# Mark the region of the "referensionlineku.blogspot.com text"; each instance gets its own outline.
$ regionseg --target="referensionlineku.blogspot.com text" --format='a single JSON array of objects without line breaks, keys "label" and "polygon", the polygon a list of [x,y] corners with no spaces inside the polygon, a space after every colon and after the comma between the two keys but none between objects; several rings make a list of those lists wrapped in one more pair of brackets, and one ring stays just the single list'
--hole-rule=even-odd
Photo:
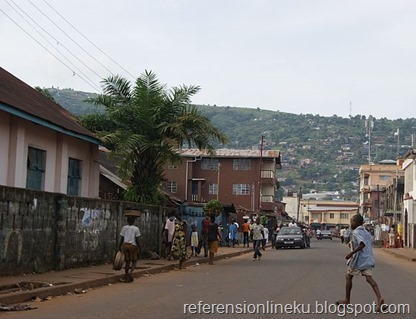
[{"label": "referensionlineku.blogspot.com text", "polygon": [[324,302],[306,303],[300,303],[296,302],[284,304],[268,301],[264,303],[250,303],[246,301],[239,303],[207,303],[200,301],[196,303],[183,304],[183,313],[185,314],[239,314],[243,315],[262,314],[337,314],[340,318],[350,314],[357,316],[361,314],[372,314],[376,313],[389,314],[411,314],[410,304],[384,304],[378,312],[376,302],[369,304],[347,304],[347,305]]}]

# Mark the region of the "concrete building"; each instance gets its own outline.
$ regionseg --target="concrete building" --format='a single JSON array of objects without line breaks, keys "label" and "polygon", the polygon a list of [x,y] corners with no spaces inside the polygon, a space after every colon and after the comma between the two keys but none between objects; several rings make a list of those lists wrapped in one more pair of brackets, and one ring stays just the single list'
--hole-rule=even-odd
[{"label": "concrete building", "polygon": [[350,225],[350,220],[353,215],[357,214],[359,206],[359,204],[354,202],[334,201],[309,201],[308,218],[309,224],[312,228],[319,229],[327,229],[345,227]]},{"label": "concrete building", "polygon": [[360,213],[366,218],[372,221],[376,221],[386,213],[390,214],[392,212],[387,212],[387,199],[385,195],[383,197],[383,191],[385,193],[387,188],[394,184],[396,201],[392,208],[396,211],[398,206],[398,199],[396,190],[398,189],[398,185],[402,185],[404,173],[399,163],[395,164],[387,163],[388,164],[366,165],[361,165],[359,170],[360,190]]},{"label": "concrete building", "polygon": [[402,167],[404,171],[405,179],[404,186],[403,207],[403,211],[402,226],[403,230],[402,234],[403,244],[406,247],[416,248],[416,148],[407,152],[404,156],[404,161]]},{"label": "concrete building", "polygon": [[352,215],[356,214],[358,210],[359,204],[351,201],[325,200],[319,200],[308,198],[299,200],[297,193],[292,196],[287,196],[283,198],[283,202],[286,203],[286,209],[290,217],[300,222],[309,224],[312,227],[316,229],[322,229],[337,228],[349,225]]},{"label": "concrete building", "polygon": [[281,168],[280,152],[275,150],[242,150],[220,149],[216,150],[214,155],[210,155],[206,152],[195,149],[180,150],[182,161],[176,165],[169,165],[165,167],[165,180],[163,184],[166,193],[190,203],[205,203],[212,199],[218,200],[223,204],[232,204],[236,207],[243,207],[253,211],[259,211],[265,213],[274,213],[276,209],[275,198],[276,183],[277,179],[276,171]]},{"label": "concrete building", "polygon": [[86,197],[98,197],[99,183],[98,145],[99,141],[92,133],[77,123],[70,113],[48,98],[0,67],[0,185],[11,187],[21,188]]}]

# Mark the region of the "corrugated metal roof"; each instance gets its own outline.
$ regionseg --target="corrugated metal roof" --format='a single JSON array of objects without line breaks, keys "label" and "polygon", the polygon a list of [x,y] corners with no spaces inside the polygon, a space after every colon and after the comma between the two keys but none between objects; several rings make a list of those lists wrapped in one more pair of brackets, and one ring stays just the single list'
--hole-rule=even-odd
[{"label": "corrugated metal roof", "polygon": [[102,165],[99,165],[100,173],[115,184],[122,188],[122,189],[126,190],[128,187],[122,180],[121,178],[114,174]]},{"label": "corrugated metal roof", "polygon": [[[180,155],[187,157],[199,157],[197,156],[205,157],[211,157],[244,158],[260,158],[260,150],[252,150],[230,149],[215,149],[215,155],[209,155],[207,151],[201,151],[197,149],[184,149],[180,151]],[[262,150],[262,157],[267,158],[280,158],[280,152],[276,150]]]},{"label": "corrugated metal roof", "polygon": [[[16,116],[29,120],[33,119],[33,122],[52,128],[56,127],[58,131],[71,133],[72,132],[80,138],[83,136],[88,137],[89,142],[94,142],[98,144],[98,139],[94,134],[76,122],[75,118],[65,109],[48,98],[8,72],[0,67],[0,104],[5,105],[2,109]],[[62,128],[61,131],[57,128]]]}]

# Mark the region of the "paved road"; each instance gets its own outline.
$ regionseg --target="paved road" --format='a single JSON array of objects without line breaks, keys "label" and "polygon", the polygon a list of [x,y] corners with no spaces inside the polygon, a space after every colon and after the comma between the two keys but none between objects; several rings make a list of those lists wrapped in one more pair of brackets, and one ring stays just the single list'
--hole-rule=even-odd
[{"label": "paved road", "polygon": [[[97,289],[84,294],[58,297],[46,302],[34,303],[39,309],[24,312],[2,313],[2,318],[8,319],[15,318],[63,319],[82,318],[118,319],[149,318],[153,319],[200,318],[341,318],[342,308],[338,312],[333,302],[342,298],[344,293],[345,255],[348,251],[338,240],[319,241],[313,240],[311,249],[289,249],[276,251],[271,249],[265,251],[261,261],[252,261],[250,254],[219,261],[213,266],[206,264],[190,267],[182,271],[174,271],[140,278],[131,284],[117,284]],[[400,304],[409,304],[412,314],[377,315],[361,314],[357,318],[415,318],[416,300],[415,302],[416,270],[413,263],[392,257],[375,249],[377,266],[374,270],[374,276],[387,303],[393,307]],[[188,307],[188,313],[184,315],[184,304],[197,304],[201,301],[205,305],[218,304],[223,305],[228,304],[243,307],[235,310],[240,312],[245,306],[247,311],[261,314],[191,314],[192,306]],[[354,281],[352,300],[359,312],[361,306],[373,303],[374,296],[371,288],[362,277],[356,277]],[[254,304],[269,305],[269,310],[273,304],[282,312],[284,305],[287,312],[293,307],[298,306],[284,315],[271,313],[267,314],[260,310],[256,311],[252,308]],[[307,312],[325,311],[324,304],[328,304],[327,310],[336,314],[301,314],[302,309]],[[352,314],[345,318],[355,318]]]}]

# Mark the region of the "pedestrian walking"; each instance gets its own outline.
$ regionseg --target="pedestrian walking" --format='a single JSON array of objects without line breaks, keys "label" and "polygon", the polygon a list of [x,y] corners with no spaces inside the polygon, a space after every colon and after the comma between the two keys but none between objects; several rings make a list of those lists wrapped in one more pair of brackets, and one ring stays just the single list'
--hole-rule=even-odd
[{"label": "pedestrian walking", "polygon": [[341,228],[340,233],[340,237],[342,245],[343,244],[345,240],[344,238],[345,234],[345,228]]},{"label": "pedestrian walking", "polygon": [[337,304],[349,304],[351,295],[352,285],[352,280],[355,275],[360,275],[365,276],[366,280],[371,286],[376,296],[376,302],[377,304],[376,311],[379,312],[384,303],[384,300],[375,281],[372,276],[372,269],[375,265],[372,250],[372,241],[371,234],[367,231],[363,225],[364,221],[362,215],[358,214],[351,217],[351,227],[353,231],[351,237],[351,252],[346,255],[347,263],[348,267],[346,277],[346,292],[345,299],[338,301]]},{"label": "pedestrian walking", "polygon": [[297,224],[293,218],[292,220],[289,224],[288,227],[297,227]]},{"label": "pedestrian walking", "polygon": [[243,232],[243,247],[249,247],[249,226],[250,226],[247,219],[245,219],[241,227]]},{"label": "pedestrian walking", "polygon": [[345,244],[349,245],[348,244],[350,243],[352,231],[351,231],[350,227],[348,227],[345,229],[344,236],[344,240]]},{"label": "pedestrian walking", "polygon": [[276,247],[276,243],[277,235],[280,230],[279,224],[278,226],[277,224],[274,228],[274,230],[272,236],[272,248],[276,248],[275,245]]},{"label": "pedestrian walking", "polygon": [[207,236],[208,245],[209,249],[209,265],[213,265],[214,258],[214,254],[218,251],[219,242],[221,239],[221,235],[219,230],[219,226],[215,221],[215,216],[213,213],[210,217],[210,225],[208,225]]},{"label": "pedestrian walking", "polygon": [[394,248],[395,246],[395,231],[394,227],[391,227],[388,234],[389,242],[389,246],[390,248]]},{"label": "pedestrian walking", "polygon": [[175,231],[175,222],[176,218],[175,215],[175,211],[172,211],[169,215],[168,219],[165,222],[162,233],[163,238],[164,250],[164,257],[169,260],[173,259],[172,258],[171,252],[174,233]]},{"label": "pedestrian walking", "polygon": [[229,247],[234,247],[237,241],[237,226],[234,220],[230,223],[229,228]]},{"label": "pedestrian walking", "polygon": [[195,256],[199,255],[198,249],[199,245],[199,236],[198,231],[195,225],[191,225],[191,234],[190,238],[191,248],[191,256]]},{"label": "pedestrian walking", "polygon": [[319,239],[321,238],[321,231],[322,230],[318,229],[316,231],[316,238]]},{"label": "pedestrian walking", "polygon": [[262,248],[263,252],[265,249],[266,245],[268,241],[269,235],[269,230],[266,226],[265,228],[264,226],[263,231]]},{"label": "pedestrian walking", "polygon": [[204,248],[204,257],[208,257],[208,253],[209,249],[208,246],[208,241],[207,237],[208,233],[208,227],[211,223],[209,214],[206,214],[205,218],[201,223],[201,229],[202,245]]},{"label": "pedestrian walking", "polygon": [[187,255],[187,225],[185,221],[184,222],[178,213],[175,222],[175,229],[174,236],[172,244],[172,255],[175,260],[179,260],[179,265],[178,267],[180,271],[183,267],[183,264],[186,260],[188,256]]},{"label": "pedestrian walking", "polygon": [[260,223],[259,218],[257,218],[254,222],[254,223],[251,230],[253,234],[253,242],[254,252],[253,261],[261,259],[262,255],[260,251],[260,246],[263,239],[263,231],[264,227]]},{"label": "pedestrian walking", "polygon": [[119,250],[123,252],[125,256],[125,274],[120,281],[125,282],[131,282],[135,280],[132,275],[137,263],[139,250],[140,247],[139,238],[141,235],[139,228],[136,226],[134,224],[136,217],[134,216],[127,216],[127,221],[128,225],[123,226],[120,233],[120,243]]}]

